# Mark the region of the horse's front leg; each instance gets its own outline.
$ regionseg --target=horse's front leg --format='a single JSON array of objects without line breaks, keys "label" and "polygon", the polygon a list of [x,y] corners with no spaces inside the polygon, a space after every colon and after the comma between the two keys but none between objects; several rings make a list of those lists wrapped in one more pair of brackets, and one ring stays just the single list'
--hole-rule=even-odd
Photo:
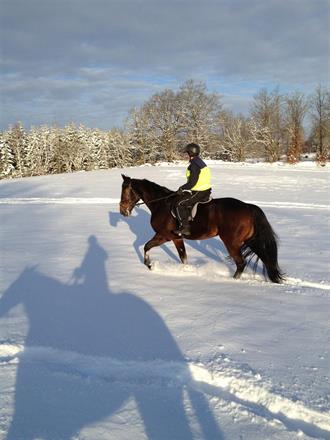
[{"label": "horse's front leg", "polygon": [[184,242],[182,239],[174,239],[172,240],[178,252],[180,259],[183,264],[186,264],[187,262],[187,256],[185,247]]},{"label": "horse's front leg", "polygon": [[154,247],[159,246],[168,241],[170,241],[161,235],[157,233],[156,233],[154,237],[145,244],[144,249],[144,263],[150,270],[151,268],[151,263],[150,259],[149,254],[150,249]]}]

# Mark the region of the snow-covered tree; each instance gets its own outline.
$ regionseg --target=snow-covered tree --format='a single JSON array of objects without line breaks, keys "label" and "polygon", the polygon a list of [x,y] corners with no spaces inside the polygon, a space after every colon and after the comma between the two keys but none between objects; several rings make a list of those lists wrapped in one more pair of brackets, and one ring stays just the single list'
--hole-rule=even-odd
[{"label": "snow-covered tree", "polygon": [[251,108],[251,132],[254,143],[256,147],[260,147],[267,161],[272,162],[279,160],[283,149],[283,121],[281,109],[281,105],[282,99],[277,89],[270,93],[266,89],[262,89],[254,98],[254,101]]},{"label": "snow-covered tree", "polygon": [[87,142],[89,153],[88,169],[108,169],[109,165],[107,138],[106,132],[102,131],[98,129],[94,129],[92,130],[88,130],[87,137]]},{"label": "snow-covered tree", "polygon": [[41,138],[41,132],[40,128],[32,127],[26,136],[26,154],[25,158],[26,174],[29,175],[37,175],[46,174],[47,172],[44,167],[44,153],[45,146]]},{"label": "snow-covered tree", "polygon": [[108,132],[109,158],[109,167],[122,167],[133,164],[132,158],[131,143],[129,135],[123,131],[118,129],[113,129]]},{"label": "snow-covered tree", "polygon": [[247,155],[248,150],[251,143],[250,129],[250,125],[248,120],[242,116],[235,117],[231,112],[222,112],[219,118],[219,123],[221,126],[222,133],[221,138],[221,147],[218,154],[223,158],[232,161],[244,161]]},{"label": "snow-covered tree", "polygon": [[38,127],[32,127],[26,137],[26,161],[29,175],[42,175],[56,172],[56,156],[59,144],[59,129],[56,127],[49,127],[45,125]]},{"label": "snow-covered tree", "polygon": [[155,142],[155,136],[152,124],[152,120],[149,114],[150,110],[148,106],[142,106],[140,109],[136,108],[131,111],[126,126],[130,136],[130,140],[132,159],[137,164],[149,162],[156,162],[159,157],[159,154],[157,146]]},{"label": "snow-covered tree", "polygon": [[178,98],[180,125],[184,143],[194,142],[199,144],[204,152],[210,152],[215,148],[214,141],[215,133],[218,127],[218,116],[221,110],[220,96],[216,93],[208,93],[205,83],[189,80],[183,84],[178,93]]},{"label": "snow-covered tree", "polygon": [[158,150],[159,158],[168,161],[172,161],[176,156],[178,141],[178,136],[182,127],[181,123],[177,96],[171,89],[167,89],[160,93],[153,95],[149,101],[144,106],[146,113],[149,117],[150,128],[153,135],[152,144],[154,149]]},{"label": "snow-covered tree", "polygon": [[15,172],[18,176],[23,177],[26,173],[26,133],[22,123],[18,121],[18,123],[11,127],[9,129],[6,133],[6,138],[9,145],[10,150],[13,152],[14,156]]},{"label": "snow-covered tree", "polygon": [[14,154],[6,138],[6,133],[2,132],[0,132],[0,178],[8,177],[12,175],[14,173],[15,169],[15,163]]},{"label": "snow-covered tree", "polygon": [[77,127],[72,123],[68,125],[61,131],[58,148],[56,154],[56,162],[57,172],[70,172],[85,169],[88,167],[89,153],[85,127],[81,125]]}]

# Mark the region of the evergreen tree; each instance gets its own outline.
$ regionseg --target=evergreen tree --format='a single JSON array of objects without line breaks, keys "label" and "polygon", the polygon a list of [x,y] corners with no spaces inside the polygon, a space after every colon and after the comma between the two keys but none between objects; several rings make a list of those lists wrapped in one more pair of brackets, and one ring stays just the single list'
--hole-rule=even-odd
[{"label": "evergreen tree", "polygon": [[13,175],[15,171],[15,165],[14,154],[6,138],[6,137],[5,133],[1,132],[0,135],[0,178],[8,177]]},{"label": "evergreen tree", "polygon": [[29,164],[26,164],[26,133],[23,126],[21,122],[19,122],[12,127],[10,127],[6,134],[6,138],[9,145],[10,150],[14,153],[14,160],[15,172],[18,176],[23,177],[26,173],[26,166]]}]

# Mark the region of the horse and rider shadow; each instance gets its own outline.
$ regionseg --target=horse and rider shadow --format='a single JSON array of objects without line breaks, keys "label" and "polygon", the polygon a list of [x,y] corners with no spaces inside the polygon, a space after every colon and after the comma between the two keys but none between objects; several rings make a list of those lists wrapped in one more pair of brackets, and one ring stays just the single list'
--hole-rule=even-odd
[{"label": "horse and rider shadow", "polygon": [[[202,438],[211,440],[224,438],[222,432],[203,393],[192,388],[188,382],[193,380],[187,362],[164,320],[146,301],[129,292],[112,292],[109,287],[106,266],[109,256],[95,236],[90,236],[86,253],[79,267],[74,270],[70,282],[64,283],[39,271],[36,267],[26,268],[0,298],[0,319],[5,319],[16,306],[23,305],[28,323],[23,353],[19,358],[16,377],[14,413],[5,440],[51,440],[55,439],[68,440],[78,435],[81,430],[116,414],[133,398],[142,420],[147,438],[157,440]],[[173,365],[181,365],[185,380],[171,385],[148,376],[144,371],[152,371],[153,361],[171,369]],[[109,362],[118,362],[121,370],[128,371],[118,378],[112,370],[106,371]],[[194,416],[194,425],[199,433],[193,430],[190,416],[186,413],[184,396],[188,396]],[[95,365],[105,369],[105,375],[95,373]],[[141,372],[133,372],[142,365],[151,367]],[[109,438],[113,438],[114,433],[109,432]]]},{"label": "horse and rider shadow", "polygon": [[[140,261],[143,262],[144,258],[141,249],[154,233],[154,232],[150,225],[150,214],[143,208],[136,207],[134,215],[127,217],[122,216],[119,212],[109,212],[109,222],[112,227],[117,227],[119,222],[124,222],[129,226],[130,230],[135,236],[133,246]],[[210,238],[205,240],[187,240],[186,242],[189,246],[205,255],[207,257],[217,262],[221,261],[222,263],[228,256],[228,254],[223,243],[216,238]],[[172,252],[166,243],[160,246],[168,256],[178,262],[180,261],[176,253]]]}]

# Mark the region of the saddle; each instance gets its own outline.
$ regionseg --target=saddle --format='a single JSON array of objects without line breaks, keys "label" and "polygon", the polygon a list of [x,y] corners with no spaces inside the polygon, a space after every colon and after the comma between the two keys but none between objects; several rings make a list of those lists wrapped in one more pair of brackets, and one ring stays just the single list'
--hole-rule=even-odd
[{"label": "saddle", "polygon": [[[203,201],[199,201],[197,202],[191,207],[190,220],[193,220],[195,217],[197,213],[198,205],[201,204],[205,204],[209,203],[212,199],[211,194],[208,199],[208,200]],[[178,214],[174,205],[171,208],[171,213],[173,217],[177,219],[178,218]]]}]

